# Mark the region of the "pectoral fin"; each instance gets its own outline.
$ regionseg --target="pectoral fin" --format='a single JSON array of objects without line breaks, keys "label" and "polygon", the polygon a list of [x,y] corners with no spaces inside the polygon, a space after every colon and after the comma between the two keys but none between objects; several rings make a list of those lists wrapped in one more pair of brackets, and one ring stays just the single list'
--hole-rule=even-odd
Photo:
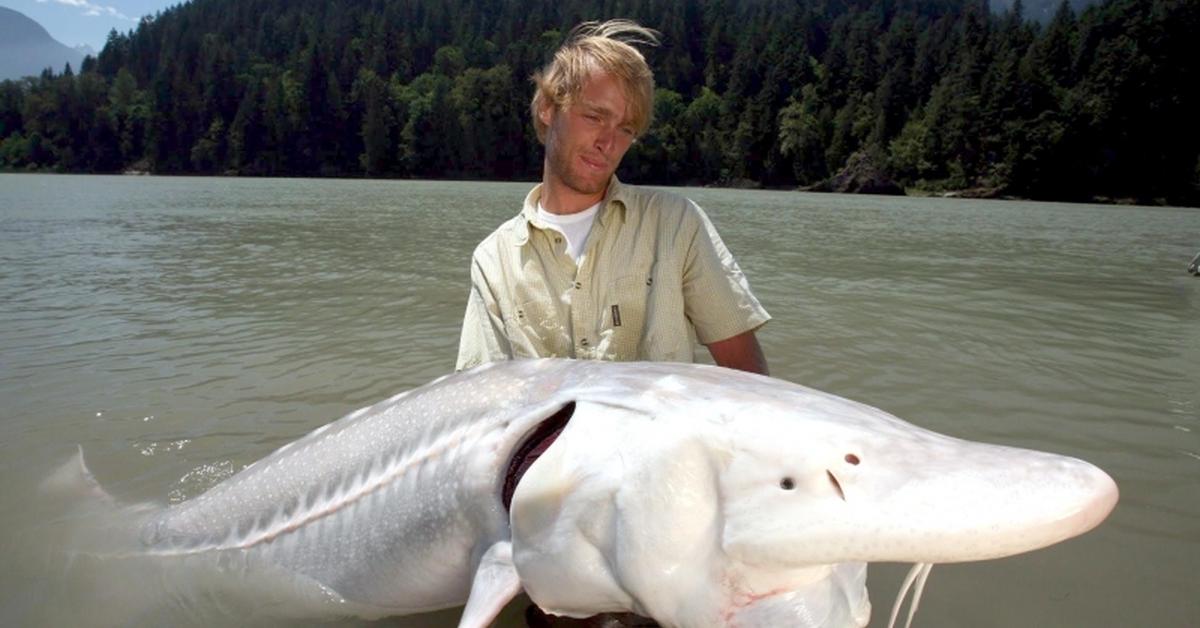
[{"label": "pectoral fin", "polygon": [[498,615],[505,605],[521,592],[521,584],[513,562],[511,541],[501,541],[491,546],[484,554],[474,576],[468,600],[459,623],[459,628],[486,628]]}]

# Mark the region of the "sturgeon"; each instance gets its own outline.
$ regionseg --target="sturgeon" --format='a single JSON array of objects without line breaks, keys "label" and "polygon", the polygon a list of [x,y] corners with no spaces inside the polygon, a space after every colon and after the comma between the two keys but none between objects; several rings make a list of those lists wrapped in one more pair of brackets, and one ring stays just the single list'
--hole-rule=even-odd
[{"label": "sturgeon", "polygon": [[871,610],[865,582],[866,562],[915,562],[916,597],[932,563],[983,560],[1034,550],[1084,533],[1103,521],[1118,501],[1118,487],[1103,471],[1084,461],[1047,453],[965,441],[922,429],[871,407],[782,380],[704,365],[538,359],[489,364],[449,376],[349,414],[277,450],[194,499],[141,514],[136,553],[165,562],[201,559],[214,567],[288,581],[294,610],[373,618],[464,606],[459,626],[484,627],[522,590],[547,613],[572,617],[627,611],[651,618],[663,626],[866,626]]}]

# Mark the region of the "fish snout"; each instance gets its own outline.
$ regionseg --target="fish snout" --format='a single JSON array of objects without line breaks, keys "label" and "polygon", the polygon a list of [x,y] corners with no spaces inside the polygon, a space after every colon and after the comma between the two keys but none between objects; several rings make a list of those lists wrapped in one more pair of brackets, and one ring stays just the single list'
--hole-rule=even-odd
[{"label": "fish snout", "polygon": [[947,440],[917,452],[848,451],[794,478],[783,477],[775,496],[766,495],[744,508],[725,507],[724,550],[735,559],[751,565],[809,565],[821,563],[894,561],[916,563],[944,563],[991,559],[1038,549],[1085,533],[1103,521],[1116,505],[1119,492],[1111,477],[1090,463],[1069,457],[1021,449]]},{"label": "fish snout", "polygon": [[940,477],[931,476],[898,490],[888,510],[898,527],[891,550],[870,559],[922,563],[962,562],[998,558],[1036,550],[1083,534],[1100,524],[1114,508],[1119,496],[1117,485],[1107,473],[1088,462],[1064,456],[1011,448],[989,446],[978,454],[982,462],[978,467],[966,466],[958,470],[940,469]]}]

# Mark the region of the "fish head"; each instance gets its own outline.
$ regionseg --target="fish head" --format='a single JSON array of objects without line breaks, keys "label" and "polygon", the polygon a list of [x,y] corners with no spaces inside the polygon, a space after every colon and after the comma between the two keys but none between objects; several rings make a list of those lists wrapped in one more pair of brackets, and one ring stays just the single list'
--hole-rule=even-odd
[{"label": "fish head", "polygon": [[1091,463],[1067,456],[958,439],[915,426],[875,408],[809,389],[781,387],[775,396],[759,402],[728,423],[730,455],[720,477],[722,547],[730,557],[751,565],[787,567],[853,561],[935,563],[986,560],[1034,550],[1085,533],[1105,519],[1117,503],[1118,489],[1111,477]]},{"label": "fish head", "polygon": [[1118,490],[1110,477],[1089,463],[1064,456],[967,441],[932,432],[865,405],[780,380],[698,365],[595,367],[605,386],[582,387],[575,414],[556,442],[517,485],[511,516],[516,564],[527,592],[538,605],[557,614],[580,616],[613,610],[634,610],[666,625],[791,626],[865,625],[871,613],[865,583],[865,563],[877,561],[932,563],[983,560],[1031,550],[1081,534],[1101,522],[1115,506]]}]

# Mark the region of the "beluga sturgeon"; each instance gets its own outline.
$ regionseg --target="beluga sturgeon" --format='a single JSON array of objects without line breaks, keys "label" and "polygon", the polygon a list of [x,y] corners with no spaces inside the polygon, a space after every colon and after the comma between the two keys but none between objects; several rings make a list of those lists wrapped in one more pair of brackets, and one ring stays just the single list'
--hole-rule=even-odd
[{"label": "beluga sturgeon", "polygon": [[[962,440],[914,426],[878,409],[785,381],[706,365],[540,359],[493,363],[446,377],[352,413],[288,444],[191,500],[165,507],[128,509],[137,519],[127,553],[161,565],[205,566],[233,584],[273,582],[287,613],[375,618],[463,606],[459,627],[486,627],[522,591],[546,613],[571,617],[630,611],[665,626],[862,627],[872,614],[866,586],[866,563],[878,561],[915,563],[909,622],[930,564],[991,559],[1042,548],[1086,532],[1104,520],[1118,501],[1118,487],[1107,474],[1085,461],[1053,454]],[[79,458],[70,465],[95,495],[103,495]],[[891,622],[907,593],[901,591]]]}]

